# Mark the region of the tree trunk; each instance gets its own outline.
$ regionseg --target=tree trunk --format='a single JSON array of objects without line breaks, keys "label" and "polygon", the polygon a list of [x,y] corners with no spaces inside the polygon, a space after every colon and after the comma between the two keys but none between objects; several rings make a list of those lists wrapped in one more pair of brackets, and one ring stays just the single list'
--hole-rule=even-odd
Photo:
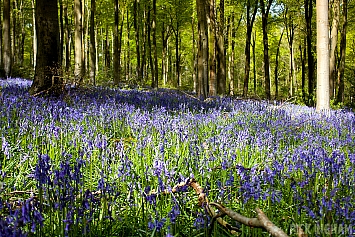
[{"label": "tree trunk", "polygon": [[154,88],[158,88],[159,80],[158,58],[157,53],[157,49],[156,30],[156,16],[157,12],[156,7],[156,0],[153,0],[153,4],[152,29],[153,45],[154,63],[154,82],[153,86]]},{"label": "tree trunk", "polygon": [[[2,30],[3,26],[0,22],[0,78],[2,77],[3,63],[3,37]],[[2,14],[1,16],[2,11],[0,11],[0,19],[2,22]],[[2,4],[1,0],[0,1],[0,6],[2,6]]]},{"label": "tree trunk", "polygon": [[263,43],[264,49],[263,53],[264,59],[264,71],[265,87],[265,91],[266,97],[269,101],[271,99],[270,70],[269,55],[268,50],[269,52],[268,37],[268,28],[267,30],[268,24],[268,18],[269,12],[272,2],[272,0],[268,0],[268,3],[265,9],[265,5],[264,0],[260,0],[260,3],[262,15],[262,19],[263,39]]},{"label": "tree trunk", "polygon": [[66,74],[68,74],[70,67],[70,29],[68,18],[68,8],[66,3],[63,7],[64,20],[65,28],[65,70]]},{"label": "tree trunk", "polygon": [[139,15],[139,0],[135,0],[134,3],[134,27],[135,31],[136,47],[136,57],[137,61],[136,70],[136,77],[138,81],[140,81],[142,80],[141,69],[141,60],[140,62],[141,57],[140,52],[139,27],[138,21]]},{"label": "tree trunk", "polygon": [[59,4],[60,8],[59,13],[60,31],[60,42],[59,57],[59,61],[62,65],[63,60],[63,56],[64,42],[64,28],[63,11],[63,0],[59,0]]},{"label": "tree trunk", "polygon": [[256,32],[254,32],[251,45],[252,46],[252,50],[253,66],[253,87],[254,95],[258,94],[257,93],[257,81],[256,64],[256,41],[255,43],[256,39]]},{"label": "tree trunk", "polygon": [[165,27],[164,21],[163,20],[162,33],[161,31],[162,35],[162,73],[163,83],[164,87],[167,83],[168,75],[168,70],[167,53],[168,43],[169,33],[166,34],[165,32],[168,32],[169,26]]},{"label": "tree trunk", "polygon": [[207,10],[208,2],[205,0],[196,0],[197,13],[198,21],[198,74],[198,89],[197,93],[200,98],[205,99],[208,94],[208,37],[207,14]]},{"label": "tree trunk", "polygon": [[176,66],[175,70],[177,83],[178,88],[182,87],[181,86],[180,69],[180,56],[179,47],[180,49],[179,43],[181,39],[180,38],[180,30],[179,21],[177,20],[176,19],[177,23],[176,21],[175,38],[175,54]]},{"label": "tree trunk", "polygon": [[4,47],[3,58],[4,70],[5,76],[6,78],[11,76],[12,62],[11,44],[10,25],[10,0],[4,0],[3,13],[3,28],[4,34],[3,32],[3,37],[4,43],[3,41]]},{"label": "tree trunk", "polygon": [[330,43],[330,67],[329,71],[330,75],[329,78],[329,82],[330,98],[333,98],[335,94],[335,89],[336,73],[336,51],[338,40],[338,32],[340,17],[340,0],[332,0],[331,2],[333,17],[331,28],[331,33],[330,38],[331,36]]},{"label": "tree trunk", "polygon": [[[235,40],[236,30],[234,26],[234,20],[235,22],[234,15],[233,15],[229,18],[228,22],[229,30],[229,39],[228,43],[231,50],[229,55],[228,66],[229,87],[229,94],[232,96],[236,93],[234,92],[235,88],[235,82],[234,84],[235,78],[234,79],[235,65],[234,58],[235,52],[234,54],[235,46]],[[238,26],[239,28],[239,23]],[[237,81],[238,83],[238,78]],[[238,85],[237,88],[238,90]]]},{"label": "tree trunk", "polygon": [[215,0],[210,0],[209,9],[209,17],[208,21],[209,25],[209,65],[210,65],[209,70],[209,96],[216,96],[217,94],[217,85],[216,64],[216,48],[217,42],[216,44],[217,34],[217,21],[215,11],[216,11]]},{"label": "tree trunk", "polygon": [[281,44],[282,39],[284,32],[285,31],[282,31],[278,44],[278,45],[275,58],[275,69],[274,73],[275,79],[275,99],[279,98],[278,97],[278,71],[279,59],[279,55]]},{"label": "tree trunk", "polygon": [[317,0],[316,6],[317,14],[317,107],[317,111],[326,110],[330,110],[329,93],[329,35],[328,6],[328,0]]},{"label": "tree trunk", "polygon": [[225,22],[224,15],[224,0],[220,0],[220,6],[219,8],[220,16],[218,28],[217,45],[216,44],[217,52],[217,82],[218,86],[217,90],[218,94],[222,95],[226,93],[226,53],[224,45],[225,44],[224,33],[224,20]]},{"label": "tree trunk", "polygon": [[306,51],[306,47],[304,47],[303,52],[300,44],[299,48],[300,52],[301,66],[301,82],[302,98],[305,103],[306,101],[305,83],[306,78],[305,73],[306,75],[306,64],[305,59]]},{"label": "tree trunk", "polygon": [[314,62],[314,57],[312,51],[312,26],[313,6],[313,0],[305,0],[305,9],[306,29],[307,47],[307,51],[308,71],[308,100],[307,105],[313,105],[314,103],[313,99],[314,91]]},{"label": "tree trunk", "polygon": [[37,61],[34,80],[29,90],[30,94],[33,95],[47,91],[51,93],[57,93],[62,91],[55,90],[55,86],[61,83],[59,56],[59,34],[58,11],[58,5],[57,0],[36,0],[36,28],[38,43]]},{"label": "tree trunk", "polygon": [[251,5],[252,5],[250,1],[251,0],[248,0],[247,3],[247,29],[246,37],[245,52],[245,73],[244,77],[243,94],[244,97],[247,96],[248,92],[249,77],[250,69],[250,50],[251,38],[252,30],[258,6],[258,2],[255,3],[254,9],[252,15],[250,15]]},{"label": "tree trunk", "polygon": [[96,52],[95,33],[95,22],[96,4],[96,0],[91,0],[91,5],[90,24],[90,80],[95,86],[96,82],[95,78],[96,76]]},{"label": "tree trunk", "polygon": [[20,37],[18,37],[18,58],[19,66],[23,68],[24,58],[25,38],[26,37],[25,24],[24,14],[23,3],[24,5],[23,1],[20,2],[19,11],[19,27],[21,31]]},{"label": "tree trunk", "polygon": [[74,3],[74,11],[75,31],[75,43],[74,41],[75,47],[75,72],[74,70],[75,83],[78,84],[82,81],[82,30],[82,17],[81,0],[75,0]]},{"label": "tree trunk", "polygon": [[130,31],[131,27],[129,19],[129,8],[127,8],[127,14],[126,12],[127,18],[126,16],[127,32],[127,50],[126,67],[126,81],[130,80],[132,76],[131,75],[131,65],[130,48]]},{"label": "tree trunk", "polygon": [[113,52],[114,59],[113,63],[114,71],[114,76],[113,74],[114,80],[114,84],[117,85],[119,84],[120,78],[120,49],[118,48],[119,44],[119,35],[118,31],[119,25],[119,4],[118,0],[114,0],[114,37],[113,44],[114,54]]},{"label": "tree trunk", "polygon": [[347,27],[348,21],[347,17],[348,13],[348,0],[343,0],[342,5],[342,9],[343,23],[341,32],[340,51],[340,63],[338,75],[338,88],[337,99],[337,103],[341,103],[344,102],[344,83],[345,63],[346,45],[346,41]]},{"label": "tree trunk", "polygon": [[[18,17],[17,4],[16,0],[11,3],[13,3],[12,14],[12,37],[11,42],[12,44],[11,49],[12,47],[11,54],[12,52],[12,57],[11,61],[12,67],[17,64],[18,50],[18,48],[16,44],[18,42],[16,42],[18,38],[17,33],[17,19]],[[11,26],[11,23],[10,24]]]},{"label": "tree trunk", "polygon": [[193,81],[193,92],[196,93],[197,91],[197,65],[196,48],[195,30],[195,19],[196,18],[192,17],[192,23],[191,21],[192,31],[192,36],[193,60],[193,71],[192,75]]}]

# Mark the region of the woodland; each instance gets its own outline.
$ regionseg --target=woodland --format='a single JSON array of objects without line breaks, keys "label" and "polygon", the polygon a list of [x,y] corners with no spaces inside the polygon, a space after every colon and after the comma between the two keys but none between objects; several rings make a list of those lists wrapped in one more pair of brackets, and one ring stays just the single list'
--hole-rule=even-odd
[{"label": "woodland", "polygon": [[[316,27],[316,1],[277,1],[273,0],[257,1],[250,0],[242,1],[185,1],[181,0],[163,1],[128,0],[124,1],[88,1],[83,0],[71,1],[60,0],[53,6],[59,13],[50,15],[59,17],[56,32],[58,36],[57,60],[54,72],[67,82],[89,85],[99,85],[118,86],[127,85],[175,88],[198,93],[198,74],[205,78],[205,87],[201,93],[204,97],[220,95],[240,96],[267,99],[287,100],[306,105],[315,105],[315,96],[317,76]],[[38,38],[36,32],[35,1],[17,0],[2,0],[1,5],[2,18],[0,41],[0,71],[3,76],[19,77],[33,79],[35,75],[35,66],[43,57],[36,59]],[[354,106],[354,51],[352,1],[333,0],[329,2],[329,95],[332,105]],[[198,73],[199,57],[198,53],[199,37],[205,31],[205,48],[208,55],[200,55],[206,58],[202,64],[207,68]],[[202,10],[206,27],[201,30],[198,15]],[[46,9],[44,13],[49,14],[50,10]]]},{"label": "woodland", "polygon": [[0,0],[0,140],[0,236],[149,236],[153,237],[218,236],[224,237],[243,236],[305,237],[310,236],[355,236],[355,115],[353,111],[355,90],[354,2],[350,0],[302,0],[244,0],[240,1],[222,0],[151,0]]}]

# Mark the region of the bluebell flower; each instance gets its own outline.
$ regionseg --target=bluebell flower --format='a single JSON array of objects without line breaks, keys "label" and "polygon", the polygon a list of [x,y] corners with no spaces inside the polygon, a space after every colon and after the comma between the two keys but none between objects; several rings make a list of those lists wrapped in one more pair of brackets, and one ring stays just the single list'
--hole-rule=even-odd
[{"label": "bluebell flower", "polygon": [[175,204],[172,208],[168,215],[170,219],[170,222],[174,224],[175,224],[177,218],[180,214],[180,209],[178,205],[179,204]]}]

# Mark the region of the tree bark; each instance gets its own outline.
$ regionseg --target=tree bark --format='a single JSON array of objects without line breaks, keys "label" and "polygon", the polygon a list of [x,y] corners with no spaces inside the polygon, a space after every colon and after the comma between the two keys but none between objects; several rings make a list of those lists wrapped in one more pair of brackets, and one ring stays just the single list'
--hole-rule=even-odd
[{"label": "tree bark", "polygon": [[197,13],[198,21],[198,81],[198,89],[197,94],[201,99],[205,99],[208,94],[208,57],[208,37],[207,14],[207,10],[208,2],[205,0],[196,0]]},{"label": "tree bark", "polygon": [[257,80],[256,63],[256,32],[254,32],[254,34],[252,36],[252,44],[251,42],[252,50],[253,66],[253,87],[254,97],[257,93]]},{"label": "tree bark", "polygon": [[139,27],[138,21],[139,15],[139,0],[135,0],[134,3],[134,24],[136,43],[136,57],[137,61],[136,70],[136,77],[138,81],[140,81],[142,80],[141,63],[140,59],[141,59],[140,50],[140,46]]},{"label": "tree bark", "polygon": [[317,16],[317,96],[317,103],[316,107],[317,111],[328,110],[330,109],[329,96],[329,38],[328,34],[329,30],[328,11],[328,0],[317,0],[316,4]]},{"label": "tree bark", "polygon": [[343,0],[342,5],[342,9],[343,23],[341,32],[340,51],[340,63],[338,75],[338,84],[337,103],[345,102],[344,101],[344,83],[345,65],[346,45],[346,41],[347,27],[348,21],[347,17],[348,13],[348,0]]},{"label": "tree bark", "polygon": [[59,0],[60,9],[59,12],[60,31],[60,42],[59,57],[59,61],[62,65],[63,60],[63,56],[64,42],[64,28],[63,11],[63,0]]},{"label": "tree bark", "polygon": [[96,76],[96,56],[95,29],[95,22],[96,4],[96,0],[91,0],[91,5],[90,24],[90,80],[95,86],[96,82],[95,78]]},{"label": "tree bark", "polygon": [[11,76],[12,62],[11,44],[10,25],[10,0],[4,0],[3,13],[3,41],[4,47],[3,58],[4,70],[5,76],[6,78]]},{"label": "tree bark", "polygon": [[224,0],[220,0],[220,5],[219,9],[220,15],[218,29],[217,34],[218,32],[217,41],[217,68],[217,82],[218,86],[217,90],[218,94],[223,95],[226,93],[226,53],[224,45],[225,44],[224,31],[224,26],[225,28],[224,21],[225,21],[224,14]]},{"label": "tree bark", "polygon": [[74,41],[75,47],[75,72],[74,70],[75,83],[79,84],[80,83],[82,82],[82,66],[83,68],[82,61],[82,15],[81,0],[75,0],[74,3],[74,10],[75,30],[75,43]]},{"label": "tree bark", "polygon": [[331,33],[330,38],[331,36],[330,43],[330,64],[329,62],[330,67],[329,72],[330,70],[329,82],[330,98],[333,98],[335,94],[335,89],[336,73],[336,51],[338,40],[338,33],[340,17],[340,0],[332,0],[331,2],[333,17],[331,28]]},{"label": "tree bark", "polygon": [[312,50],[312,26],[313,6],[313,0],[305,0],[304,5],[305,5],[305,9],[306,29],[307,51],[308,72],[308,100],[307,105],[313,105],[314,103],[313,95],[314,95],[314,66],[314,58]]},{"label": "tree bark", "polygon": [[301,82],[302,98],[305,103],[306,101],[306,94],[305,90],[306,78],[306,61],[305,57],[306,53],[306,48],[305,46],[303,50],[301,44],[299,47],[300,52],[301,66]]},{"label": "tree bark", "polygon": [[154,61],[154,68],[153,72],[154,76],[154,82],[153,86],[154,88],[158,88],[159,80],[159,75],[158,62],[157,49],[156,30],[156,17],[157,13],[156,6],[156,0],[153,0],[153,7],[152,26],[153,47]]},{"label": "tree bark", "polygon": [[208,20],[209,28],[209,96],[216,96],[217,94],[217,88],[216,61],[216,56],[217,50],[216,52],[217,46],[216,40],[217,38],[217,21],[215,12],[216,12],[215,0],[210,0],[209,7],[209,16]]},{"label": "tree bark", "polygon": [[[3,26],[0,22],[0,77],[2,77],[3,63],[3,37],[2,30]],[[0,19],[2,22],[2,14],[1,16],[2,11],[0,11]],[[1,0],[0,1],[0,7],[2,4]]]},{"label": "tree bark", "polygon": [[250,15],[251,8],[251,4],[250,0],[247,0],[247,4],[246,8],[247,12],[246,18],[247,22],[246,44],[245,45],[245,70],[244,79],[243,92],[243,96],[246,97],[248,93],[249,76],[250,70],[250,50],[251,38],[252,30],[258,6],[258,2],[255,3],[254,9],[252,15]]},{"label": "tree bark", "polygon": [[268,0],[266,8],[265,9],[265,5],[264,0],[260,0],[261,11],[262,15],[262,19],[263,39],[263,43],[264,49],[263,53],[264,59],[264,71],[265,87],[265,91],[266,97],[269,101],[271,99],[270,70],[269,55],[268,50],[269,52],[268,37],[268,18],[270,7],[271,9],[272,0]]},{"label": "tree bark", "polygon": [[277,99],[279,95],[278,92],[279,92],[278,87],[279,86],[278,83],[278,71],[279,59],[279,55],[281,44],[282,39],[284,32],[285,31],[282,31],[278,44],[278,45],[275,58],[275,69],[274,73],[275,79],[275,99]]},{"label": "tree bark", "polygon": [[[288,7],[286,7],[284,15],[287,38],[289,49],[289,72],[288,76],[289,88],[289,94],[292,98],[295,92],[295,65],[293,44],[294,40],[295,30],[296,26],[294,23],[293,18],[293,14],[289,14],[288,11]],[[291,19],[289,21],[288,17],[289,18]]]},{"label": "tree bark", "polygon": [[58,11],[58,4],[57,0],[36,0],[36,29],[38,42],[37,61],[34,80],[29,90],[31,95],[36,95],[45,91],[56,93],[60,91],[48,91],[55,86],[61,83],[60,74],[59,51],[59,34]]},{"label": "tree bark", "polygon": [[114,71],[114,76],[113,74],[114,80],[114,84],[117,85],[119,84],[120,78],[120,58],[119,39],[119,14],[119,4],[118,0],[114,0],[114,41],[113,39],[114,59],[113,63]]},{"label": "tree bark", "polygon": [[66,74],[68,74],[70,66],[70,37],[70,29],[68,17],[68,8],[66,3],[63,7],[64,20],[65,28],[65,70]]},{"label": "tree bark", "polygon": [[23,4],[25,4],[21,1],[20,9],[21,31],[21,40],[19,44],[19,51],[20,49],[19,59],[20,67],[23,67],[25,51],[25,39],[26,37],[24,13]]}]

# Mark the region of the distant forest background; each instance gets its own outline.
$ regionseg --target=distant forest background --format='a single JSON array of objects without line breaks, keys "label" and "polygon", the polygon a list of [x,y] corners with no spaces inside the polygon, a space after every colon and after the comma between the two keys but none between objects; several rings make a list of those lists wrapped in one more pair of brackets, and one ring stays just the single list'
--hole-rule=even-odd
[{"label": "distant forest background", "polygon": [[[59,29],[59,54],[63,78],[68,82],[78,82],[85,85],[166,87],[192,91],[196,91],[197,81],[198,22],[197,13],[203,5],[207,15],[209,55],[208,59],[209,71],[208,96],[227,95],[284,100],[288,99],[300,104],[315,105],[316,73],[316,33],[315,0],[296,0],[244,0],[240,1],[222,0],[197,1],[177,0],[110,0],[58,0]],[[0,38],[0,77],[19,77],[33,79],[36,62],[37,43],[35,24],[35,0],[0,0],[1,11]],[[355,32],[354,21],[355,13],[353,0],[329,0],[330,93],[331,105],[355,107]]]}]

